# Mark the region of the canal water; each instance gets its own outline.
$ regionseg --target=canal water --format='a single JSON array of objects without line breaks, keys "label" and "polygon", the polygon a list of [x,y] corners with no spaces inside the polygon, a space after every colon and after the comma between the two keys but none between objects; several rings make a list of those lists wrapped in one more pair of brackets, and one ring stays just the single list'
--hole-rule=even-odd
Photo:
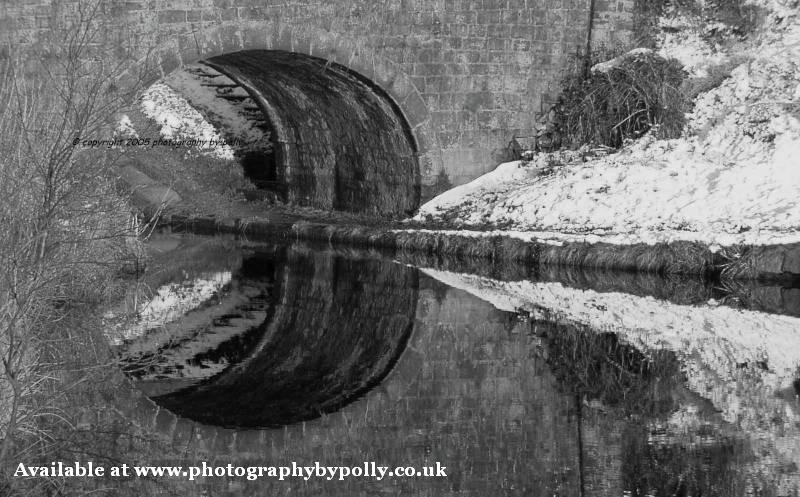
[{"label": "canal water", "polygon": [[164,438],[176,437],[176,427],[188,426],[190,443],[179,459],[185,464],[202,460],[235,465],[327,465],[446,466],[446,478],[351,478],[344,481],[207,478],[185,483],[188,495],[277,495],[762,496],[795,495],[800,484],[800,408],[795,387],[800,387],[800,291],[790,285],[727,284],[641,275],[524,268],[300,244],[256,243],[230,238],[161,234],[150,240],[151,262],[143,278],[130,291],[124,306],[130,319],[109,328],[108,335],[128,377],[157,416],[172,415],[162,429]]}]

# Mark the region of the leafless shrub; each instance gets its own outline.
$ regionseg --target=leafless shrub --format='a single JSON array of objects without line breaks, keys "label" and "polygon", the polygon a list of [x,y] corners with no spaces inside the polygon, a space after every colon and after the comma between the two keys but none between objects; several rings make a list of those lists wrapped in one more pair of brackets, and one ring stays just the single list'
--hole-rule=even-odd
[{"label": "leafless shrub", "polygon": [[[78,330],[65,330],[66,318],[75,315],[75,310],[102,302],[123,260],[138,257],[137,225],[124,198],[117,193],[109,171],[114,152],[80,148],[80,139],[108,135],[110,119],[138,90],[130,59],[121,57],[110,60],[104,50],[103,3],[95,0],[78,2],[71,14],[53,18],[52,39],[32,46],[10,46],[8,59],[0,61],[0,465],[8,469],[23,456],[29,460],[45,455],[55,436],[44,428],[55,424],[72,425],[68,415],[60,411],[55,401],[66,389],[59,368],[64,366],[58,349],[73,339]],[[40,486],[48,482],[0,481],[3,495],[42,495]],[[119,80],[126,74],[124,90]]]}]

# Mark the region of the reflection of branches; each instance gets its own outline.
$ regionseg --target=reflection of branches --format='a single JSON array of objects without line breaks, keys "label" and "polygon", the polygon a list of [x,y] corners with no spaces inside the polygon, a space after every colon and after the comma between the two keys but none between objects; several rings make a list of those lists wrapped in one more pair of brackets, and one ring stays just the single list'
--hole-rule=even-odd
[{"label": "reflection of branches", "polygon": [[597,331],[576,326],[544,322],[533,325],[544,329],[536,332],[545,334],[548,351],[548,362],[567,389],[581,396],[599,401],[608,406],[618,407],[627,412],[657,414],[667,412],[672,405],[671,388],[681,383],[683,378],[678,360],[672,354],[662,351],[645,355],[634,347],[624,343],[614,333]]}]

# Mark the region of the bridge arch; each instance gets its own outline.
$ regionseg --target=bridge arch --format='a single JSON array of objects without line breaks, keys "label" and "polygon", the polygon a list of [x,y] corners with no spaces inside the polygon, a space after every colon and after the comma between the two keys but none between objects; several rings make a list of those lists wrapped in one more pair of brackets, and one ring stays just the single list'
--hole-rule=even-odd
[{"label": "bridge arch", "polygon": [[431,140],[429,111],[419,91],[398,65],[347,39],[322,30],[270,23],[257,23],[250,27],[225,25],[189,32],[162,42],[149,54],[150,70],[144,78],[147,85],[189,64],[203,62],[237,82],[258,102],[275,135],[277,172],[275,179],[285,187],[287,200],[300,205],[381,215],[406,216],[419,206],[421,185],[420,162],[426,162]]}]

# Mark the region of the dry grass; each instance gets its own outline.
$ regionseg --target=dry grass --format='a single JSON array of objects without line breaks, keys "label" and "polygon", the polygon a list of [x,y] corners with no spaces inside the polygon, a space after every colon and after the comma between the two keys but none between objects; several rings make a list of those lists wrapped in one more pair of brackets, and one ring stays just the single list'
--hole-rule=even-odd
[{"label": "dry grass", "polygon": [[483,268],[476,274],[498,275],[510,264],[519,264],[529,268],[537,268],[543,274],[561,267],[660,275],[693,275],[708,279],[772,280],[777,278],[790,279],[787,275],[771,274],[764,262],[764,256],[748,247],[729,248],[714,254],[702,243],[681,241],[668,243],[625,245],[574,243],[555,245],[526,241],[502,235],[486,236],[473,236],[444,233],[436,230],[424,231],[418,225],[416,231],[405,225],[386,225],[340,224],[312,219],[285,218],[280,220],[255,217],[220,221],[214,218],[201,218],[172,215],[167,222],[176,230],[200,233],[231,233],[259,239],[283,239],[319,241],[331,244],[386,250],[404,259],[425,261],[433,257],[440,261],[450,261],[452,267],[473,267],[476,263]]},{"label": "dry grass", "polygon": [[705,275],[713,272],[713,255],[703,244],[688,242],[676,242],[669,244],[619,246],[604,244],[570,244],[562,247],[546,246],[542,250],[538,261],[540,265],[560,265],[600,269],[605,270],[611,269],[659,274],[694,274]]},{"label": "dry grass", "polygon": [[[229,216],[235,209],[237,204],[244,203],[247,195],[258,190],[245,176],[238,159],[222,159],[192,147],[144,146],[140,147],[123,147],[119,152],[118,166],[133,166],[157,183],[172,188],[182,197],[183,210],[196,214],[213,215],[220,217]],[[141,140],[149,139],[153,144],[161,137],[157,125],[134,106],[125,112]]]},{"label": "dry grass", "polygon": [[652,128],[657,127],[659,137],[670,138],[680,136],[684,126],[687,101],[681,90],[681,85],[685,77],[682,67],[677,61],[665,59],[652,53],[642,53],[620,56],[614,66],[605,71],[588,71],[587,66],[608,59],[607,53],[595,53],[585,65],[576,65],[562,80],[562,92],[554,108],[556,132],[560,137],[562,145],[573,146],[592,144],[618,148],[628,139],[637,139]]}]

